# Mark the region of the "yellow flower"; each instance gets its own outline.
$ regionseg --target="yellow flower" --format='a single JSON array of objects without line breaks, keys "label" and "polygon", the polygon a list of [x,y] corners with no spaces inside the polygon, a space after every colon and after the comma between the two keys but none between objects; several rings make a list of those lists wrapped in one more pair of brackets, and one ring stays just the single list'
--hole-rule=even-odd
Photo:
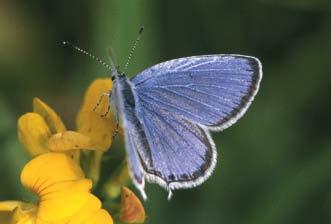
[{"label": "yellow flower", "polygon": [[112,83],[110,79],[96,79],[90,86],[85,95],[84,101],[77,117],[77,131],[68,131],[60,118],[52,108],[38,98],[33,99],[33,112],[27,113],[21,116],[18,121],[18,134],[20,142],[24,145],[29,154],[33,156],[42,154],[50,151],[57,152],[69,152],[73,150],[82,149],[98,150],[103,152],[109,149],[112,143],[112,137],[116,128],[116,123],[114,119],[111,115],[104,117],[100,114],[105,114],[108,109],[109,102],[105,97],[99,104],[95,111],[94,108],[102,95],[110,91],[112,87]]},{"label": "yellow flower", "polygon": [[[112,88],[112,81],[109,79],[97,79],[90,85],[86,93],[84,98],[84,102],[78,114],[76,122],[77,126],[78,132],[90,137],[94,141],[96,145],[96,149],[103,151],[107,150],[111,146],[113,138],[113,135],[116,129],[116,121],[113,116],[111,112],[107,113],[109,106],[109,102],[108,97],[103,97],[105,93],[108,93]],[[104,117],[105,114],[109,116]],[[96,106],[96,103],[100,103]]]},{"label": "yellow flower", "polygon": [[23,185],[39,197],[38,204],[30,204],[14,201],[0,202],[0,211],[11,211],[11,223],[30,224],[107,224],[112,224],[113,222],[111,217],[107,211],[101,208],[101,203],[98,198],[91,194],[90,190],[92,187],[92,181],[85,178],[84,174],[78,165],[68,156],[62,153],[46,153],[32,159],[23,169],[21,175],[21,181]]},{"label": "yellow flower", "polygon": [[[18,135],[20,141],[30,155],[34,157],[23,169],[21,175],[21,181],[24,186],[38,196],[38,203],[27,203],[20,201],[6,201],[0,202],[0,223],[13,224],[113,224],[112,218],[106,210],[102,209],[100,200],[91,193],[92,181],[98,182],[103,153],[111,147],[113,135],[118,127],[116,122],[109,109],[109,97],[102,97],[112,89],[112,81],[108,79],[98,79],[91,84],[85,95],[83,103],[76,119],[77,130],[67,130],[61,119],[54,110],[38,98],[33,99],[33,111],[22,115],[18,121]],[[127,188],[121,188],[124,184],[128,184],[130,179],[127,164],[125,160],[112,178],[103,182],[104,195],[108,200],[116,198],[122,192],[119,220],[129,223],[142,223],[145,219],[145,211],[139,199]],[[94,150],[84,153],[84,159],[80,160],[79,155],[82,150]],[[83,165],[85,174],[79,165],[81,161]],[[124,132],[120,129],[120,133]]]}]

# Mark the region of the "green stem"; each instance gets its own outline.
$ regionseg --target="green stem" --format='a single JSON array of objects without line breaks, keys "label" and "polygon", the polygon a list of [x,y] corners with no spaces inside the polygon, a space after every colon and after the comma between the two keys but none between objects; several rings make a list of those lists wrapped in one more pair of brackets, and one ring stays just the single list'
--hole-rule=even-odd
[{"label": "green stem", "polygon": [[96,150],[95,152],[94,150],[90,158],[88,172],[88,177],[92,179],[94,184],[94,186],[96,186],[98,182],[100,177],[100,173],[102,157],[104,153],[103,151]]},{"label": "green stem", "polygon": [[111,199],[115,198],[119,196],[121,191],[121,187],[129,184],[131,180],[128,169],[127,162],[125,159],[122,163],[111,178],[104,184],[103,190],[103,194],[104,194],[106,198],[111,198]]}]

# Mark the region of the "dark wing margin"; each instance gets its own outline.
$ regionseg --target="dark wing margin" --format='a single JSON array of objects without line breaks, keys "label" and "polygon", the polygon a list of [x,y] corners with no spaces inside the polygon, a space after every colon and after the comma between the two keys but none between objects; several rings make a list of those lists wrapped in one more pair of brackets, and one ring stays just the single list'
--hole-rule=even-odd
[{"label": "dark wing margin", "polygon": [[236,122],[247,110],[258,90],[262,76],[262,67],[260,62],[257,58],[243,55],[203,55],[176,59],[158,64],[147,69],[133,78],[132,81],[136,94],[154,102],[161,108],[170,112],[176,115],[184,117],[193,122],[204,126],[209,129],[218,131],[227,128]]}]

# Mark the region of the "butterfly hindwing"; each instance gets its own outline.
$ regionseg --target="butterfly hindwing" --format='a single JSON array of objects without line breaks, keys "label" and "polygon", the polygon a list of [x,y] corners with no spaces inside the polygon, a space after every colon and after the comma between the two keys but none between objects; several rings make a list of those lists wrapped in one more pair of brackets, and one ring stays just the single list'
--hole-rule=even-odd
[{"label": "butterfly hindwing", "polygon": [[142,125],[148,140],[151,159],[142,161],[142,163],[147,180],[155,182],[169,190],[180,188],[190,188],[203,182],[212,172],[216,163],[216,152],[214,144],[207,131],[198,125],[192,123],[184,118],[172,114],[167,111],[161,109],[144,99],[139,99],[138,95],[139,105],[136,105],[137,115]]}]

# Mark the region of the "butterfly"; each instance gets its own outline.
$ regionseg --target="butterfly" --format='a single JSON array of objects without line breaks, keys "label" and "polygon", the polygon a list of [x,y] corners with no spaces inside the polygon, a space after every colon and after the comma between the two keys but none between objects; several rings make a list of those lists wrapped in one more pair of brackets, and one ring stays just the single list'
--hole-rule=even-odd
[{"label": "butterfly", "polygon": [[192,188],[204,182],[212,173],[216,165],[217,153],[210,131],[222,131],[236,122],[247,110],[258,91],[262,76],[262,66],[258,58],[241,55],[221,54],[219,55],[207,55],[186,57],[167,61],[148,68],[130,79],[125,74],[118,71],[113,71],[113,88],[110,94],[110,103],[124,130],[125,145],[130,173],[134,184],[144,199],[148,198],[144,190],[145,181],[158,184],[168,191],[169,200],[174,189]]}]

